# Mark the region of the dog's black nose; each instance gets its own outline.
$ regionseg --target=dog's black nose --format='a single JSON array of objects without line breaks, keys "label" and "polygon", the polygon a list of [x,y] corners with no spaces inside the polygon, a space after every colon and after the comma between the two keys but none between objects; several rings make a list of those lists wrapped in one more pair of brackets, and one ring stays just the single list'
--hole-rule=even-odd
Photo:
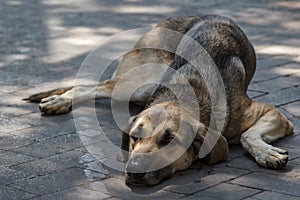
[{"label": "dog's black nose", "polygon": [[132,173],[137,173],[137,174],[146,172],[149,164],[149,160],[148,157],[140,155],[136,155],[132,157],[131,157],[128,162],[126,167],[126,171]]},{"label": "dog's black nose", "polygon": [[137,180],[141,179],[147,174],[145,173],[129,173],[128,171],[127,175],[131,178]]}]

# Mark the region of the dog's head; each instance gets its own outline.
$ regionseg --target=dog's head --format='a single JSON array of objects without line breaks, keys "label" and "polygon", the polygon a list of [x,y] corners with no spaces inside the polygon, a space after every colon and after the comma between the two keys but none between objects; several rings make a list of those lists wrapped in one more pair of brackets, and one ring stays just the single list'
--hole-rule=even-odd
[{"label": "dog's head", "polygon": [[[182,117],[181,110],[177,106],[166,104],[158,104],[148,108],[132,119],[127,131],[129,134],[123,133],[122,149],[130,152],[125,159],[127,160],[125,176],[127,184],[139,186],[155,185],[163,180],[172,176],[177,171],[186,169],[198,158],[198,154],[204,138],[204,134],[206,133],[204,125],[188,117]],[[220,155],[216,156],[211,154],[217,154],[213,151],[205,158],[210,164],[212,163],[221,161],[225,155]],[[218,152],[218,154],[227,154],[228,148],[226,152],[222,153]],[[222,139],[221,146],[225,145]],[[215,157],[219,158],[214,160]]]}]

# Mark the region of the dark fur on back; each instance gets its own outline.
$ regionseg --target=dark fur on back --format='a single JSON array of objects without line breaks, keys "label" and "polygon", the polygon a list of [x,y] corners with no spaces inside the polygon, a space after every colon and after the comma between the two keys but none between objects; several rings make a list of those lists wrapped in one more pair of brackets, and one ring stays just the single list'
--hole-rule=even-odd
[{"label": "dark fur on back", "polygon": [[[245,94],[256,67],[255,53],[251,44],[241,29],[231,20],[225,17],[213,15],[207,15],[209,16],[189,18],[187,22],[191,25],[190,30],[179,28],[180,32],[188,31],[187,34],[201,45],[211,57],[216,65],[220,73],[224,83],[227,101],[227,113],[226,126],[233,120],[239,120],[240,116],[239,111],[241,109],[240,96]],[[197,97],[200,110],[201,118],[204,119],[210,119],[211,102],[210,95],[207,89],[205,82],[194,66],[179,55],[175,55],[174,61],[171,63],[170,67],[186,77],[186,78],[194,89]],[[162,81],[164,84],[168,84],[173,88],[173,92],[163,86],[158,87],[151,99],[149,105],[151,105],[171,100],[177,100],[178,95],[185,99],[188,103],[190,97],[186,95],[186,91],[187,85],[175,84],[179,81],[177,81],[173,70],[168,70]],[[177,45],[188,52],[190,44],[180,43]],[[169,21],[161,23],[168,28],[178,30],[172,21],[173,27],[168,26]],[[227,131],[233,127],[225,127],[223,132]],[[210,67],[210,65],[205,66],[195,66],[201,68]],[[209,120],[206,120],[205,124],[209,124]],[[173,94],[175,90],[177,97]],[[238,129],[238,127],[233,128]]]},{"label": "dark fur on back", "polygon": [[[212,57],[214,61],[221,73],[223,78],[229,75],[231,76],[235,74],[225,74],[228,72],[225,68],[228,57],[235,56],[241,60],[245,70],[246,75],[245,80],[245,92],[254,74],[256,67],[256,59],[254,49],[246,36],[240,28],[230,19],[222,16],[212,15],[208,15],[199,19],[198,23],[200,24],[195,32],[194,30],[191,34],[188,31],[187,34],[198,42],[208,53]],[[187,61],[183,59],[177,55],[171,65],[172,68],[177,69],[183,66]],[[197,27],[197,24],[193,25]]]}]

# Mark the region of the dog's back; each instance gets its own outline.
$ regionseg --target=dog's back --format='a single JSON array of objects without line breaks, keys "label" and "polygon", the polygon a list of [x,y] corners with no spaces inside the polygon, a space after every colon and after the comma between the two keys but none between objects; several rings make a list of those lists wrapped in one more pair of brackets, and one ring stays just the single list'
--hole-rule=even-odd
[{"label": "dog's back", "polygon": [[[207,52],[214,61],[222,75],[222,77],[235,77],[235,70],[225,68],[227,60],[230,56],[235,56],[239,58],[243,64],[245,77],[243,91],[246,91],[255,71],[256,65],[256,61],[254,49],[243,32],[233,21],[226,17],[215,15],[207,15],[205,16],[194,16],[170,18],[160,23],[148,33],[146,34],[137,42],[132,51],[125,55],[122,61],[115,72],[115,76],[120,76],[136,66],[151,63],[167,65],[176,70],[183,66],[187,61],[179,55],[175,55],[176,51],[178,54],[178,49],[189,52],[190,44],[182,40],[183,35],[187,35],[201,45]],[[227,87],[231,86],[230,80],[225,80]],[[235,78],[239,79],[240,75],[238,72]],[[226,75],[230,72],[230,76]]]},{"label": "dog's back", "polygon": [[[186,34],[191,38],[199,43],[201,47],[205,49],[209,55],[213,60],[221,73],[223,78],[235,76],[235,69],[231,69],[225,68],[227,62],[230,57],[238,57],[241,61],[245,71],[245,90],[246,90],[251,80],[255,71],[256,66],[256,62],[255,53],[253,47],[243,32],[233,21],[228,18],[220,16],[214,15],[208,15],[201,17],[195,16],[196,22],[189,24],[193,26],[191,26]],[[171,67],[177,70],[184,65],[184,64],[188,62],[179,55],[176,55]],[[182,49],[184,51],[189,51],[189,45],[191,44],[181,41],[178,48]]]},{"label": "dog's back", "polygon": [[[246,93],[247,88],[255,71],[256,65],[255,53],[251,44],[245,35],[237,25],[231,20],[225,17],[213,15],[209,15],[201,17],[197,16],[193,17],[188,17],[184,24],[191,26],[177,29],[181,32],[188,31],[184,34],[189,38],[183,38],[178,42],[176,54],[173,61],[169,66],[174,70],[170,70],[166,74],[163,80],[163,85],[170,84],[174,88],[172,92],[162,86],[157,89],[153,96],[153,100],[150,104],[167,101],[173,98],[176,99],[176,95],[183,96],[187,93],[186,88],[174,86],[184,83],[181,76],[175,76],[175,70],[185,78],[193,88],[197,97],[197,101],[201,110],[201,118],[206,119],[206,123],[209,123],[209,119],[211,108],[212,95],[216,96],[221,95],[221,91],[222,84],[211,90],[217,94],[210,94],[205,78],[218,78],[213,73],[214,69],[213,66],[217,67],[221,80],[213,79],[210,84],[216,84],[221,81],[224,87],[224,95],[227,105],[226,112],[228,112],[225,124],[224,132],[231,131],[232,127],[229,126],[233,120],[238,124],[241,119],[241,112],[235,112],[242,109],[249,102]],[[174,18],[172,22],[162,22],[166,27],[176,31],[178,18]],[[235,126],[234,128],[236,132],[240,132],[239,127]],[[185,102],[190,102],[190,97],[186,96]],[[184,53],[189,59],[183,58]],[[198,48],[203,48],[203,51],[198,51]],[[225,112],[221,108],[220,113]],[[219,99],[224,97],[213,97]],[[217,119],[215,121],[222,121]]]}]

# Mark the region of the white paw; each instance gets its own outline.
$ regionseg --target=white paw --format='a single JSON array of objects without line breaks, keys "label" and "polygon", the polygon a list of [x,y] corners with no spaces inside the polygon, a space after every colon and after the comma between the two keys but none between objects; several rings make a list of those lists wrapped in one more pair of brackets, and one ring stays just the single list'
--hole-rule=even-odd
[{"label": "white paw", "polygon": [[68,98],[61,97],[60,95],[55,95],[42,99],[40,105],[39,103],[39,108],[42,114],[47,115],[63,114],[64,113],[70,112],[72,108],[72,100]]},{"label": "white paw", "polygon": [[264,167],[268,168],[279,169],[284,168],[288,161],[288,152],[285,150],[279,148],[273,147],[272,147],[260,151],[258,155],[255,158],[258,164],[259,164]]}]

